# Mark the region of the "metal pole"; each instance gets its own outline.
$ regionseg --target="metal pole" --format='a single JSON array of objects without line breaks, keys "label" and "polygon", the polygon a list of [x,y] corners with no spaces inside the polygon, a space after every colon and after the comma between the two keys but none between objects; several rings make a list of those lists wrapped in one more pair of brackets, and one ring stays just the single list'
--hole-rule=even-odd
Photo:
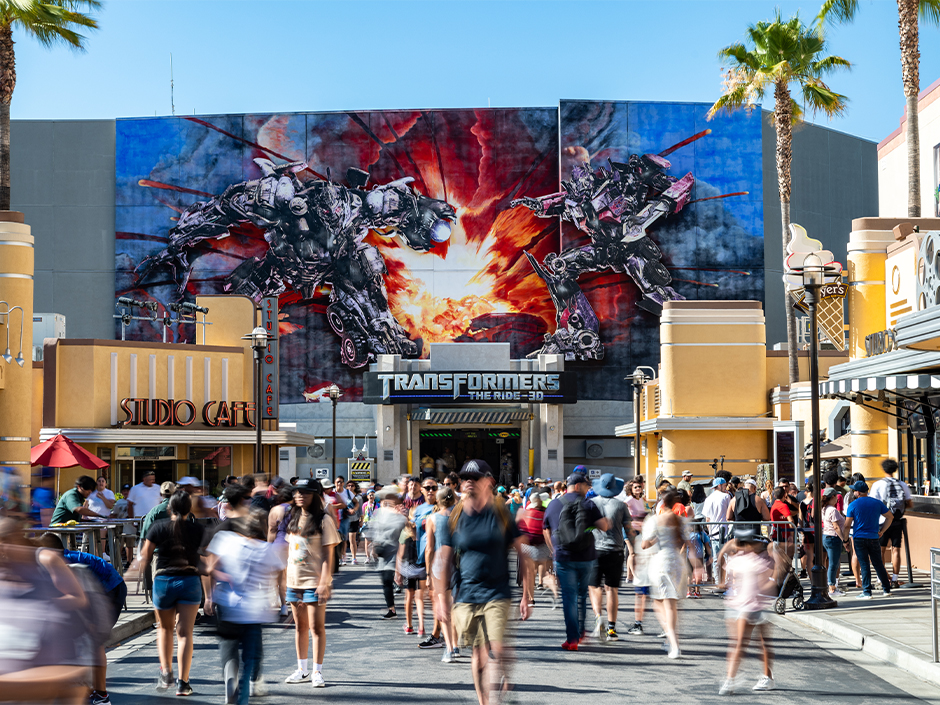
[{"label": "metal pole", "polygon": [[641,460],[640,445],[641,441],[640,434],[640,385],[634,382],[634,420],[635,424],[634,445],[634,453],[635,473],[636,477],[641,475]]},{"label": "metal pole", "polygon": [[905,551],[905,557],[908,579],[907,583],[900,585],[901,588],[911,588],[918,587],[913,578],[912,566],[906,520],[903,516],[899,521],[901,522],[902,535]]},{"label": "metal pole", "polygon": [[813,471],[813,512],[814,534],[814,558],[811,573],[811,596],[804,604],[806,609],[813,610],[826,609],[838,605],[828,594],[825,572],[821,564],[822,541],[820,449],[818,345],[817,317],[818,287],[805,287],[810,321],[810,374],[811,396],[811,432]]},{"label": "metal pole", "polygon": [[336,473],[336,411],[337,399],[331,397],[332,407],[332,472],[331,481],[335,481]]},{"label": "metal pole", "polygon": [[255,418],[256,432],[255,455],[255,472],[259,474],[263,472],[262,467],[262,399],[263,394],[262,389],[262,360],[263,348],[253,348],[255,361]]}]

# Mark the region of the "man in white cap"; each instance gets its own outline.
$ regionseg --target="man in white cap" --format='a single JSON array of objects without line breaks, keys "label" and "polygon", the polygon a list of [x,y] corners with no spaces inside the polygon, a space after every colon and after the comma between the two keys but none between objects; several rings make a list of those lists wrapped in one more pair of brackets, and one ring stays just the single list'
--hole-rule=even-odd
[{"label": "man in white cap", "polygon": [[708,526],[708,532],[712,547],[712,555],[716,561],[713,571],[713,575],[716,583],[722,584],[720,567],[717,563],[717,557],[727,537],[726,532],[727,513],[729,505],[731,505],[731,496],[728,492],[728,483],[724,477],[715,477],[712,483],[712,491],[703,505],[702,512]]},{"label": "man in white cap", "polygon": [[677,489],[684,490],[691,496],[692,490],[691,481],[693,474],[691,470],[687,469],[682,472],[682,478],[677,485]]}]

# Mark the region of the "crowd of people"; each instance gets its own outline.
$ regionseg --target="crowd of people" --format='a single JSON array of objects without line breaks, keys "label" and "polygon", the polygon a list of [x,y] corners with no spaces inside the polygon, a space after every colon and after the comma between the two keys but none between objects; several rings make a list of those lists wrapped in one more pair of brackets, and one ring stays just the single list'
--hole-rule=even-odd
[{"label": "crowd of people", "polygon": [[[562,614],[564,651],[577,651],[586,638],[602,642],[619,640],[620,590],[628,580],[634,594],[632,623],[623,632],[632,637],[645,635],[644,616],[651,600],[666,658],[682,658],[678,627],[681,599],[702,597],[702,585],[712,581],[724,599],[730,642],[722,694],[735,692],[738,669],[747,644],[756,635],[763,653],[763,674],[753,690],[774,689],[772,648],[767,613],[788,576],[813,566],[813,489],[808,481],[801,494],[792,483],[764,484],[717,470],[708,490],[686,473],[676,487],[663,478],[651,494],[642,475],[625,482],[608,473],[590,481],[580,465],[562,483],[538,478],[516,486],[501,485],[485,460],[468,460],[459,471],[401,477],[390,485],[296,478],[289,482],[264,475],[226,478],[219,501],[205,496],[196,477],[157,485],[149,474],[123,498],[110,497],[102,478],[80,477],[52,508],[52,523],[111,512],[121,500],[141,521],[135,565],[144,572],[156,615],[159,668],[156,689],[189,696],[194,627],[199,611],[214,621],[227,703],[247,703],[250,696],[265,694],[263,625],[281,620],[294,624],[296,667],[284,682],[325,687],[326,615],[335,576],[344,566],[364,564],[374,570],[386,604],[378,619],[402,621],[402,630],[420,649],[441,649],[441,662],[454,663],[468,654],[479,703],[500,702],[510,689],[510,634],[518,620],[527,620],[538,599]],[[38,683],[70,701],[110,705],[103,645],[128,593],[122,577],[106,560],[67,549],[53,532],[31,540],[14,518],[0,520],[0,610],[4,639],[32,631],[37,649],[0,659],[0,684],[8,674],[27,672],[0,699],[15,697],[23,683]],[[873,484],[830,468],[823,476],[821,532],[830,594],[841,597],[841,551],[848,550],[858,599],[871,599],[873,569],[886,597],[897,584],[904,510],[911,506],[910,488],[894,477],[898,464],[886,459],[883,478]],[[55,627],[75,624],[75,639],[63,640]]]}]

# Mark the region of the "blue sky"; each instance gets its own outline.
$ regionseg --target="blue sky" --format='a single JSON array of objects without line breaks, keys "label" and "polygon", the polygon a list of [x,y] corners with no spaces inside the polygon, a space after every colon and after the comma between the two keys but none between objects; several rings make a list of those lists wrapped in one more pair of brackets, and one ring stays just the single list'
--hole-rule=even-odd
[{"label": "blue sky", "polygon": [[[20,33],[15,33],[18,81],[12,104],[13,119],[64,119],[170,115],[170,52],[173,56],[176,114],[201,114],[407,108],[555,106],[560,98],[615,100],[714,101],[721,86],[717,50],[742,38],[747,24],[771,17],[778,5],[785,16],[797,11],[809,22],[816,14],[819,2],[621,0],[617,2],[393,2],[329,2],[109,0],[99,15],[101,30],[90,37],[86,55],[59,48],[47,51]],[[816,122],[878,142],[898,126],[903,107],[897,28],[897,6],[895,0],[862,0],[858,19],[851,25],[828,29],[830,51],[854,62],[853,71],[832,76],[830,86],[851,98],[848,114],[830,122],[819,116]],[[940,29],[921,27],[921,88],[940,78]]]}]

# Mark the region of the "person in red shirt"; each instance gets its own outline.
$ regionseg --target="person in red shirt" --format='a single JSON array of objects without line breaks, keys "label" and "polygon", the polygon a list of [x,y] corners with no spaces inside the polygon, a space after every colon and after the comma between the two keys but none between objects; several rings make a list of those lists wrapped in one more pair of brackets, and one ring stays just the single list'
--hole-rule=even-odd
[{"label": "person in red shirt", "polygon": [[774,490],[774,502],[770,509],[771,521],[777,522],[786,521],[793,527],[776,524],[772,527],[771,536],[774,540],[785,545],[786,555],[793,556],[793,550],[794,532],[797,526],[795,517],[796,513],[791,505],[785,501],[787,494],[787,488],[779,487]]},{"label": "person in red shirt", "polygon": [[[543,532],[545,507],[551,499],[548,493],[539,493],[533,492],[530,497],[528,506],[518,512],[517,521],[524,542],[522,556],[529,565],[530,582],[527,593],[534,598],[534,589],[543,590],[547,588],[551,590],[553,597],[553,607],[558,603],[558,586],[554,576],[550,573],[551,552],[545,541]],[[536,586],[536,573],[538,582]]]}]

